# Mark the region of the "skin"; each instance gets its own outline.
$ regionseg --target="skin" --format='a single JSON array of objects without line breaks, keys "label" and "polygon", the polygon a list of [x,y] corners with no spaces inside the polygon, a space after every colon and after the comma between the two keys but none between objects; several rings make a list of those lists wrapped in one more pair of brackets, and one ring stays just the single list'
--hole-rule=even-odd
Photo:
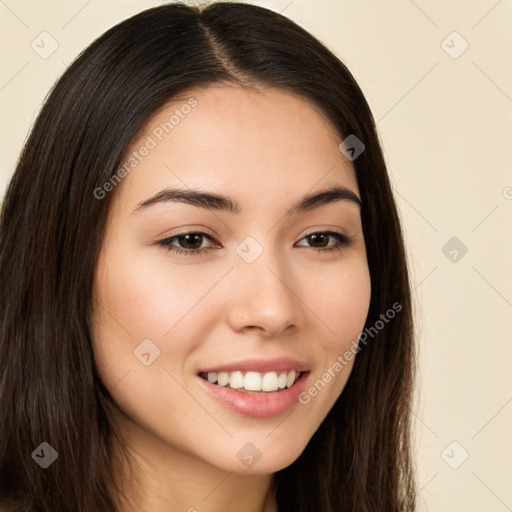
[{"label": "skin", "polygon": [[[347,350],[364,327],[370,301],[371,287],[359,206],[351,201],[336,201],[287,218],[285,211],[306,194],[334,185],[344,186],[360,197],[353,165],[338,149],[342,138],[316,107],[287,92],[261,87],[259,93],[232,86],[216,86],[188,92],[150,117],[127,149],[126,156],[139,149],[156,127],[192,96],[199,102],[115,188],[95,276],[92,326],[94,351],[100,377],[120,408],[115,423],[137,465],[130,478],[123,462],[116,462],[116,477],[138,511],[276,512],[271,474],[295,462],[343,390],[354,363],[353,359],[306,405],[298,403],[281,415],[262,419],[249,418],[226,408],[198,385],[196,372],[203,367],[254,357],[266,359],[286,355],[311,364],[309,383],[314,383]],[[138,205],[165,187],[195,188],[232,197],[242,208],[241,214],[209,210],[181,202],[161,202],[134,212]],[[188,230],[210,234],[195,246],[213,247],[200,256],[171,253],[157,242]],[[343,233],[353,238],[351,245],[327,253],[313,250],[338,243],[335,238],[315,244],[306,235],[330,230]],[[133,350],[147,337],[162,351],[150,366],[144,366],[134,355]],[[249,265],[234,250],[249,235],[263,247],[263,253]],[[235,455],[249,441],[263,453],[261,459],[249,469]],[[188,247],[183,240],[174,239],[174,247]]]}]

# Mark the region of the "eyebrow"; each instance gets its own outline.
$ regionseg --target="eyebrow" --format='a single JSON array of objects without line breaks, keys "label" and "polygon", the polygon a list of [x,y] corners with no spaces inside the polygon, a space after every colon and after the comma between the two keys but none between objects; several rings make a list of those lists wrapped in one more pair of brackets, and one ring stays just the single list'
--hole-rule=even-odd
[{"label": "eyebrow", "polygon": [[[139,203],[133,213],[162,202],[180,202],[211,210],[222,211],[237,214],[241,213],[241,209],[237,201],[225,196],[192,189],[165,188],[153,196]],[[351,190],[342,186],[333,186],[307,195],[302,198],[285,212],[288,216],[292,216],[302,212],[308,211],[330,203],[341,201],[347,201],[352,202],[361,207],[362,203],[361,199]]]}]

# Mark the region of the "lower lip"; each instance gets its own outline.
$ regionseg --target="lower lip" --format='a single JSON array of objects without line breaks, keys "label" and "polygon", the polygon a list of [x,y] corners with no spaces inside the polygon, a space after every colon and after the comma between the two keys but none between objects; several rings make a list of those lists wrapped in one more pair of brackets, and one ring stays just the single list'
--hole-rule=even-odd
[{"label": "lower lip", "polygon": [[254,418],[263,418],[275,416],[281,414],[291,408],[298,403],[298,397],[304,391],[309,373],[304,371],[292,387],[270,393],[260,394],[252,394],[238,391],[231,388],[220,386],[198,376],[201,385],[221,403],[232,410],[243,415]]}]

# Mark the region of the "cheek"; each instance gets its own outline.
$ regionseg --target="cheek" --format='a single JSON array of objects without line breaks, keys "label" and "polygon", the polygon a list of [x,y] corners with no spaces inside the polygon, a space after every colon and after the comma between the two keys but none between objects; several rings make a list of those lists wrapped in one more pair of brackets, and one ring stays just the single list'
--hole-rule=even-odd
[{"label": "cheek", "polygon": [[348,380],[354,364],[358,346],[358,338],[364,327],[371,299],[371,283],[366,258],[355,259],[351,262],[346,261],[337,268],[332,267],[323,273],[317,271],[314,281],[310,279],[309,288],[315,292],[309,295],[308,306],[321,321],[323,335],[318,338],[316,354],[319,362],[304,392],[299,397],[299,402],[305,406],[308,411],[308,427],[312,434],[329,412],[341,394]]},{"label": "cheek", "polygon": [[[93,340],[96,363],[103,382],[112,389],[117,381],[129,371],[131,380],[136,379],[142,365],[135,357],[138,352],[145,353],[149,346],[157,355],[152,364],[144,370],[162,366],[175,375],[182,375],[189,355],[206,339],[215,317],[219,315],[207,295],[226,271],[223,267],[207,273],[193,271],[192,266],[180,268],[165,261],[160,254],[136,258],[122,257],[122,253],[129,255],[129,251],[114,250],[111,246],[111,251],[104,260],[99,262],[95,289],[95,310],[93,316]],[[152,379],[162,378],[161,389],[169,385],[169,376],[164,371],[160,378],[152,374]],[[142,377],[137,391],[143,392],[148,377]]]},{"label": "cheek", "polygon": [[[180,381],[184,362],[196,346],[190,340],[200,340],[201,336],[192,337],[187,331],[194,325],[198,333],[197,320],[201,312],[199,307],[193,308],[212,285],[206,279],[201,280],[196,276],[183,280],[184,274],[152,258],[140,259],[120,258],[119,252],[111,251],[108,258],[99,263],[95,289],[95,305],[92,324],[92,336],[96,363],[101,379],[116,401],[128,415],[142,424],[149,418],[161,417],[160,422],[172,421],[172,411],[178,409],[183,419],[194,410],[194,403],[183,391],[174,376]],[[150,352],[150,358],[159,353],[150,365],[146,366],[136,357],[141,351],[138,346],[144,346],[144,352]]]},{"label": "cheek", "polygon": [[308,290],[313,291],[308,294],[308,305],[326,327],[329,334],[322,338],[324,350],[331,355],[343,352],[362,331],[368,312],[371,295],[371,285],[368,267],[365,259],[355,259],[342,263],[339,267],[332,266],[323,272],[316,272],[315,278],[309,278],[306,284]]},{"label": "cheek", "polygon": [[218,279],[218,272],[200,273],[185,269],[181,269],[176,265],[166,264],[158,253],[154,257],[125,260],[120,264],[116,265],[112,263],[105,267],[98,290],[98,299],[119,323],[135,336],[162,338],[172,331],[175,326],[180,325],[180,331],[189,319],[201,313],[201,301]]}]

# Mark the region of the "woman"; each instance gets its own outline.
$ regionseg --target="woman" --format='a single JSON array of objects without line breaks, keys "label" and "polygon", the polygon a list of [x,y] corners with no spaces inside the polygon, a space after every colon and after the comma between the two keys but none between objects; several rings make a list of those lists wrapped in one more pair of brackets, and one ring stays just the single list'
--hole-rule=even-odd
[{"label": "woman", "polygon": [[414,348],[409,285],[401,229],[373,118],[362,92],[345,66],[316,39],[282,15],[260,7],[221,1],[202,10],[179,4],[151,8],[117,25],[91,44],[60,78],[43,107],[22,154],[4,200],[0,229],[1,317],[0,344],[1,393],[0,494],[4,510],[23,511],[280,511],[414,511],[415,493],[409,432],[414,364]]}]

